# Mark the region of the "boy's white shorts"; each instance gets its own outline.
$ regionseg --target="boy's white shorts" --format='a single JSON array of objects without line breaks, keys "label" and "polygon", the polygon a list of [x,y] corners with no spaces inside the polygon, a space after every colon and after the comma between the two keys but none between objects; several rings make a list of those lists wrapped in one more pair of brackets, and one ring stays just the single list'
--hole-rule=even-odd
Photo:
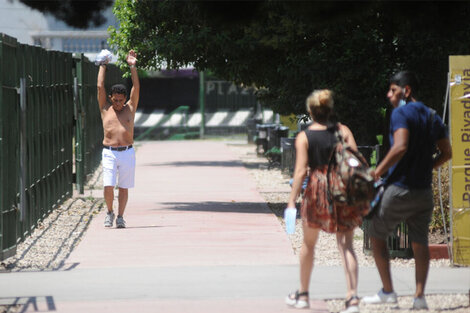
[{"label": "boy's white shorts", "polygon": [[116,186],[116,178],[118,178],[118,188],[134,188],[135,166],[135,152],[134,147],[123,151],[116,151],[103,148],[102,155],[103,181],[103,186]]}]

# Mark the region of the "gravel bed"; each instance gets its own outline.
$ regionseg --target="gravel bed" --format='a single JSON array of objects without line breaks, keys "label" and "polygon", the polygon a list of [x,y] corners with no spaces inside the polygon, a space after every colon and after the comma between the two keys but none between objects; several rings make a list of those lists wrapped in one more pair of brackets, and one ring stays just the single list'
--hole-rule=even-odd
[{"label": "gravel bed", "polygon": [[[413,310],[412,308],[413,296],[398,296],[398,304],[382,305],[372,305],[360,304],[359,307],[361,313],[410,313],[420,312],[439,313],[445,312],[460,313],[470,313],[469,297],[468,294],[453,294],[449,295],[426,295],[426,299],[429,309],[430,310]],[[339,312],[344,309],[344,300],[327,300],[328,309],[332,312]]]},{"label": "gravel bed", "polygon": [[98,213],[103,204],[101,200],[97,200],[92,198],[74,198],[68,200],[62,205],[54,210],[42,221],[38,225],[31,235],[18,245],[16,255],[7,259],[0,264],[0,270],[15,272],[28,270],[29,271],[57,270],[62,269],[63,265],[73,249],[78,245],[94,215]]},{"label": "gravel bed", "polygon": [[[64,269],[65,261],[74,249],[80,242],[94,216],[100,212],[104,205],[103,199],[98,199],[90,196],[86,197],[78,195],[67,200],[61,205],[53,210],[49,215],[39,222],[36,228],[32,231],[31,235],[18,245],[16,255],[7,259],[0,263],[0,271],[16,272],[23,271],[35,271],[58,270]],[[101,174],[101,169],[98,169],[92,176],[86,188],[88,190],[100,188],[99,178]]]},{"label": "gravel bed", "polygon": [[[228,143],[229,148],[237,155],[257,184],[258,190],[283,227],[285,228],[282,216],[287,203],[290,192],[289,179],[279,168],[269,168],[266,158],[256,155],[255,146],[238,142]],[[447,294],[445,295],[427,295],[426,298],[430,309],[428,312],[437,312],[470,313],[470,302],[468,294]],[[328,266],[342,266],[337,248],[335,235],[322,232],[316,246],[315,265]],[[396,313],[415,312],[412,308],[412,296],[399,296],[398,305],[360,305],[360,311],[373,313],[392,312]],[[359,266],[364,267],[370,266],[375,267],[375,263],[372,256],[365,254],[363,250],[363,232],[360,228],[356,228],[354,238],[354,246]],[[291,242],[294,253],[298,255],[302,242],[303,235],[300,218],[296,222],[296,232],[291,235],[287,235]],[[344,309],[344,299],[326,299],[328,309],[332,312],[339,312]],[[391,267],[414,267],[414,259],[395,258],[391,260]],[[431,261],[430,267],[451,267],[449,259],[441,259]]]}]

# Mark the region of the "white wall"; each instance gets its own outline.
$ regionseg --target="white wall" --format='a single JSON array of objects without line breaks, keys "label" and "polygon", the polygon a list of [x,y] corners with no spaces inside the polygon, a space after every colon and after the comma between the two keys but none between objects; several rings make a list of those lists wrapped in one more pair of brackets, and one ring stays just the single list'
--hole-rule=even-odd
[{"label": "white wall", "polygon": [[30,33],[34,31],[48,30],[47,20],[44,14],[36,10],[34,10],[23,4],[15,0],[0,0],[0,33],[4,33],[12,37],[15,37],[19,42],[27,44],[34,44],[33,40],[31,37]]},{"label": "white wall", "polygon": [[[85,30],[71,27],[49,14],[45,14],[39,11],[30,8],[17,0],[0,0],[0,32],[16,38],[19,42],[27,44],[34,45],[35,43],[32,35],[45,34],[51,38],[45,45],[43,41],[43,47],[55,50],[62,50],[62,39],[56,40],[58,36],[53,34],[68,32],[78,33],[83,37],[87,37],[87,32],[92,31],[98,31],[106,33],[107,28],[111,25],[117,27],[118,25],[112,11],[112,6],[102,13],[106,19],[103,25],[96,27],[91,27]],[[88,2],[84,2],[84,5],[91,5]]]}]

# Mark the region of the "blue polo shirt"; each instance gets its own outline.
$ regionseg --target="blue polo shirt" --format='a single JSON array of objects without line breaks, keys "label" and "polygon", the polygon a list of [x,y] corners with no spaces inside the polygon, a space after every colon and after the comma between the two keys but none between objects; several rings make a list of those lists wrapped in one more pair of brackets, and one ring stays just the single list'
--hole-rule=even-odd
[{"label": "blue polo shirt", "polygon": [[387,183],[392,184],[409,189],[423,189],[431,187],[432,181],[433,154],[436,150],[436,142],[448,136],[447,130],[440,117],[436,114],[431,122],[431,110],[421,102],[410,102],[405,105],[395,108],[392,112],[390,122],[390,142],[393,146],[393,133],[400,128],[406,128],[409,132],[409,136],[408,149],[402,158],[389,169],[386,179]]}]

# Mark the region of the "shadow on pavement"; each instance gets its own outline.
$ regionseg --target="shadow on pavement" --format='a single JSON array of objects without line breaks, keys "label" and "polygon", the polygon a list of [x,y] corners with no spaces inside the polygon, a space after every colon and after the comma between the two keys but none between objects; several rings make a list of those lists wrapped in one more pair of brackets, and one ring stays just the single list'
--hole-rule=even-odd
[{"label": "shadow on pavement", "polygon": [[[172,227],[168,225],[162,226],[154,225],[150,225],[148,226],[126,226],[125,228],[119,229],[117,229],[123,231],[121,230],[132,229],[140,229],[153,228],[170,227]],[[176,227],[176,225],[172,226],[175,227]],[[117,228],[113,228],[111,229],[115,229]]]},{"label": "shadow on pavement", "polygon": [[208,212],[228,213],[230,212],[237,213],[241,213],[272,214],[272,212],[267,206],[264,202],[257,203],[255,202],[214,202],[211,201],[207,202],[165,202],[161,203],[166,206],[165,209],[180,211]]},{"label": "shadow on pavement", "polygon": [[[27,297],[20,297],[0,298],[0,312],[13,312],[17,313],[28,312],[51,312],[57,310],[53,296],[31,296]],[[6,311],[2,311],[2,307],[6,309]]]},{"label": "shadow on pavement", "polygon": [[233,161],[184,161],[180,162],[158,163],[147,163],[142,165],[143,167],[147,166],[176,167],[237,167],[258,168],[260,164],[245,164],[237,160]]}]

